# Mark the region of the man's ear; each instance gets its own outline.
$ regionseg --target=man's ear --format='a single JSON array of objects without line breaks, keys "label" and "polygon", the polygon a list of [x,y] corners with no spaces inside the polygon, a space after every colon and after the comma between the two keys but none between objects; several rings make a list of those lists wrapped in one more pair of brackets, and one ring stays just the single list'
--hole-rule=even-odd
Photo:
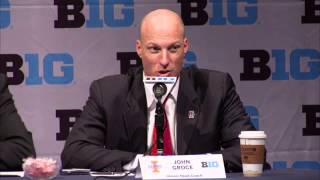
[{"label": "man's ear", "polygon": [[189,48],[189,42],[187,38],[185,36],[183,43],[184,49],[184,53],[187,53]]},{"label": "man's ear", "polygon": [[136,51],[139,57],[141,58],[142,50],[142,45],[140,40],[136,40]]}]

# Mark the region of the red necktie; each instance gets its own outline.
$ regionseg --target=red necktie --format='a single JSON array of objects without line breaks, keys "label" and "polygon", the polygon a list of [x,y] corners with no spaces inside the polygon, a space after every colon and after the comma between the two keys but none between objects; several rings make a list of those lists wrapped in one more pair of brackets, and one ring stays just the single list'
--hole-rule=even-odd
[{"label": "red necktie", "polygon": [[[173,153],[172,145],[171,141],[170,132],[169,124],[165,110],[165,104],[168,98],[167,97],[163,104],[164,116],[164,131],[163,135],[164,151],[164,155],[172,155]],[[157,155],[157,133],[156,128],[154,125],[152,141],[152,146],[151,155]]]}]

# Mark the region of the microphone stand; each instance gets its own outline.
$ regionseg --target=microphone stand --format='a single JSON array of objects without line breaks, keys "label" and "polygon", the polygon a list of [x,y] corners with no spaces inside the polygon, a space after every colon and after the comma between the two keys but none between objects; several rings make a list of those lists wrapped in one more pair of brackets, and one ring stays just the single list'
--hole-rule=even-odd
[{"label": "microphone stand", "polygon": [[163,132],[164,132],[163,128],[164,124],[164,113],[163,108],[161,102],[161,98],[162,97],[158,98],[158,101],[156,105],[155,116],[155,123],[157,134],[157,154],[159,155],[163,155],[164,153],[163,136]]},{"label": "microphone stand", "polygon": [[157,137],[157,155],[164,155],[164,143],[163,138],[164,128],[164,112],[161,101],[162,96],[166,94],[167,88],[165,84],[161,82],[158,82],[154,84],[153,89],[154,94],[157,100],[156,108],[155,113],[155,124]]}]

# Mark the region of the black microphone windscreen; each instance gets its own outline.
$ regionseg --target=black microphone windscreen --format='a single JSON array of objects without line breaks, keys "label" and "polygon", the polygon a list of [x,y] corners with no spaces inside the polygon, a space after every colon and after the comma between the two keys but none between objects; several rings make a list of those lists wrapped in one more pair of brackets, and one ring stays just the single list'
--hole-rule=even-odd
[{"label": "black microphone windscreen", "polygon": [[162,96],[166,94],[167,90],[167,88],[165,84],[161,82],[158,82],[154,84],[153,89],[154,94],[157,99],[161,98]]}]

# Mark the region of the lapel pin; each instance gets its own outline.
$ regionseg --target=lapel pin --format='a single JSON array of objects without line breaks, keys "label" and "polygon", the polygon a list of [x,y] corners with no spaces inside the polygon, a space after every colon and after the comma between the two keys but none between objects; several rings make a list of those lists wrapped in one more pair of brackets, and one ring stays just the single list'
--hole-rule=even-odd
[{"label": "lapel pin", "polygon": [[194,110],[189,110],[188,113],[188,118],[190,119],[194,119],[195,115],[195,114]]}]

